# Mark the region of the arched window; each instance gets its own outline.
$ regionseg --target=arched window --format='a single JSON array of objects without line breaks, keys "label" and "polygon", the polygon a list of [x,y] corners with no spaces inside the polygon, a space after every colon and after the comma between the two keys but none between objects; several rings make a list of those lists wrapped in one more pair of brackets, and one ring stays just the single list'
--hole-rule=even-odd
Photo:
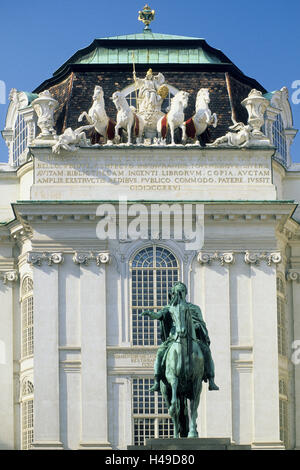
[{"label": "arched window", "polygon": [[277,156],[285,163],[287,163],[287,146],[284,128],[284,126],[282,118],[280,114],[278,114],[274,123],[273,122],[272,131],[273,143],[277,150]]},{"label": "arched window", "polygon": [[19,166],[19,159],[22,153],[23,153],[27,146],[28,134],[28,130],[27,125],[23,116],[19,114],[18,115],[14,126],[13,143],[13,164],[17,166],[18,164]]},{"label": "arched window", "polygon": [[168,291],[174,283],[179,280],[179,265],[177,260],[173,253],[164,247],[158,246],[151,246],[140,250],[133,258],[130,263],[131,279],[131,319],[132,345],[143,346],[157,345],[160,343],[159,326],[159,322],[151,320],[147,317],[140,317],[139,314],[146,310],[158,310],[168,303]]},{"label": "arched window", "polygon": [[280,379],[279,382],[279,406],[280,428],[280,440],[284,443],[286,448],[288,447],[288,394],[287,385],[285,379]]},{"label": "arched window", "polygon": [[23,383],[21,393],[21,415],[22,435],[21,446],[22,450],[27,450],[31,447],[33,440],[33,396],[34,388],[32,382],[26,379]]},{"label": "arched window", "polygon": [[31,278],[27,276],[23,279],[21,290],[21,317],[22,339],[22,343],[21,348],[22,358],[25,358],[29,356],[33,355],[33,282]]},{"label": "arched window", "polygon": [[286,338],[287,334],[286,323],[285,300],[285,287],[284,282],[280,276],[277,276],[277,321],[278,343],[278,353],[283,356],[287,356]]}]

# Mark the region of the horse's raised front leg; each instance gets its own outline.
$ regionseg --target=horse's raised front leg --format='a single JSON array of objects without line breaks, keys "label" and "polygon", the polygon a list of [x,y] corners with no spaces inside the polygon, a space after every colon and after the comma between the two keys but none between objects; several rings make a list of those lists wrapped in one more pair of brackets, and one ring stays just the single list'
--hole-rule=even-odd
[{"label": "horse's raised front leg", "polygon": [[93,124],[93,120],[91,118],[88,114],[88,113],[84,111],[84,112],[81,113],[78,119],[78,122],[82,122],[82,121],[85,116],[89,124]]}]

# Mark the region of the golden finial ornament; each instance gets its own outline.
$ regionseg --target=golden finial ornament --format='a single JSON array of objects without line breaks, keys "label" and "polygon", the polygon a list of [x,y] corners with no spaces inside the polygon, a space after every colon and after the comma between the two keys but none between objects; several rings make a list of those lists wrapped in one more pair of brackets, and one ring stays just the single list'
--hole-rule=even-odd
[{"label": "golden finial ornament", "polygon": [[150,23],[154,20],[155,16],[155,11],[150,8],[148,4],[146,4],[141,12],[140,10],[139,13],[138,20],[141,21],[145,24],[144,31],[151,31],[150,26],[149,28]]}]

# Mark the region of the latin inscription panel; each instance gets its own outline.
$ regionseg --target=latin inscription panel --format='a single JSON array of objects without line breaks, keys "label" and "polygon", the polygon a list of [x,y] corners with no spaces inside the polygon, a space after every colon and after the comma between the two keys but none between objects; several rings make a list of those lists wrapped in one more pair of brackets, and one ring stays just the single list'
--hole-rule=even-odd
[{"label": "latin inscription panel", "polygon": [[[172,197],[171,193],[176,193],[184,199],[200,196],[203,191],[215,191],[217,199],[220,199],[220,189],[227,194],[233,191],[232,198],[238,192],[245,194],[255,188],[259,187],[262,193],[259,199],[265,198],[265,193],[269,192],[269,200],[274,194],[274,188],[272,184],[272,176],[270,151],[237,151],[212,150],[150,149],[142,148],[138,151],[129,148],[124,150],[114,149],[97,150],[81,149],[74,154],[65,154],[57,156],[47,151],[39,149],[35,151],[34,168],[34,192],[44,199],[43,194],[50,190],[50,195],[65,193],[72,194],[76,197],[80,186],[83,195],[97,195],[97,199],[112,199],[118,194],[128,195],[128,199],[139,198],[150,198]],[[215,198],[210,193],[210,198]]]}]

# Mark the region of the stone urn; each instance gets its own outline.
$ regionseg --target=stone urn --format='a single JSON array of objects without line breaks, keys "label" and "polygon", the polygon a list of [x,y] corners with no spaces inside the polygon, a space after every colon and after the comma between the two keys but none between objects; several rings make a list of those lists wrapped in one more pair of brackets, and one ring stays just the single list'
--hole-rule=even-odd
[{"label": "stone urn", "polygon": [[264,114],[270,103],[264,96],[263,98],[262,92],[255,89],[252,89],[247,98],[243,100],[241,104],[246,108],[249,116],[248,120],[248,124],[253,128],[252,135],[260,137],[265,135],[261,132],[261,128],[264,124]]},{"label": "stone urn", "polygon": [[38,119],[37,124],[41,131],[41,132],[37,139],[53,139],[56,134],[54,127],[54,113],[57,108],[59,104],[57,100],[54,99],[50,92],[47,90],[40,93],[38,97],[32,102],[32,106],[37,115]]}]

